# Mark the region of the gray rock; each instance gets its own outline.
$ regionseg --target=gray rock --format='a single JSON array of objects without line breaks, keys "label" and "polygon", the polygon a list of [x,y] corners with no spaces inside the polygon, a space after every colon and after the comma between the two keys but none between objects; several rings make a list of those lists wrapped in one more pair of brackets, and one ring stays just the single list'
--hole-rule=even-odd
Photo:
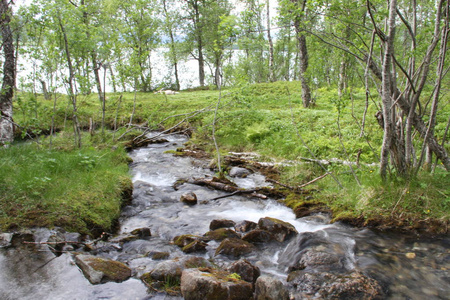
[{"label": "gray rock", "polygon": [[290,300],[289,293],[286,286],[284,286],[282,282],[276,279],[266,275],[262,275],[256,280],[255,295],[254,300]]},{"label": "gray rock", "polygon": [[80,268],[85,276],[92,284],[96,284],[103,283],[111,281],[116,282],[121,282],[126,280],[131,277],[131,269],[127,266],[120,262],[94,256],[88,255],[78,255],[74,258],[76,263]]},{"label": "gray rock", "polygon": [[181,259],[175,259],[161,262],[155,266],[153,270],[143,275],[143,278],[147,277],[158,281],[175,280],[180,280],[183,270],[190,268],[207,267],[212,267],[211,263],[207,260],[203,258],[199,257],[185,257]]},{"label": "gray rock", "polygon": [[377,281],[359,272],[353,272],[345,274],[334,274],[326,272],[319,273],[317,272],[312,272],[296,271],[289,274],[288,279],[289,284],[294,287],[296,291],[295,295],[296,295],[295,299],[307,299],[313,297],[314,299],[318,298],[323,299],[350,300],[357,300],[361,299],[368,300],[377,300],[386,299],[382,288]]},{"label": "gray rock", "polygon": [[181,292],[185,300],[249,300],[253,298],[252,284],[242,280],[234,279],[223,274],[217,273],[213,271],[207,271],[203,272],[198,269],[188,269],[183,271],[181,279]]},{"label": "gray rock", "polygon": [[250,174],[252,173],[248,170],[249,169],[238,167],[232,167],[229,172],[229,176],[234,177],[244,178]]}]

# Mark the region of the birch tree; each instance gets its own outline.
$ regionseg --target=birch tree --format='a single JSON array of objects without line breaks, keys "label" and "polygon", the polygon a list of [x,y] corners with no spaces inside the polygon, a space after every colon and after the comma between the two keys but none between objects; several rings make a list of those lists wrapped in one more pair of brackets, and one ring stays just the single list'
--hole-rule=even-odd
[{"label": "birch tree", "polygon": [[12,13],[9,0],[0,0],[0,24],[2,39],[2,44],[4,56],[3,69],[3,77],[0,95],[0,146],[9,144],[14,140],[13,109],[12,101],[13,99],[16,76],[15,51],[12,32],[10,26]]}]

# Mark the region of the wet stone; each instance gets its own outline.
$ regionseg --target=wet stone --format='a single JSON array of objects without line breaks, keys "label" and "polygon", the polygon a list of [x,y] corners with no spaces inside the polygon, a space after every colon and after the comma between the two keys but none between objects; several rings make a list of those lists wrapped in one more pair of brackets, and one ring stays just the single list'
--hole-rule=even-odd
[{"label": "wet stone", "polygon": [[203,252],[205,252],[206,251],[207,243],[204,242],[199,240],[195,240],[182,248],[182,251],[186,253]]},{"label": "wet stone", "polygon": [[222,219],[218,220],[212,220],[209,227],[211,231],[212,230],[215,230],[221,228],[225,228],[234,227],[236,223],[233,221],[231,220]]},{"label": "wet stone", "polygon": [[195,300],[199,299],[210,300],[247,300],[252,299],[253,293],[252,284],[242,280],[235,279],[231,277],[212,270],[201,269],[188,269],[183,271],[181,278],[181,292],[185,300]]},{"label": "wet stone", "polygon": [[258,224],[254,222],[246,220],[245,220],[236,224],[235,227],[236,232],[238,232],[245,233],[257,228]]},{"label": "wet stone", "polygon": [[154,260],[164,260],[168,258],[169,258],[170,254],[169,252],[156,252],[152,251],[148,253],[147,254],[146,256],[150,257]]},{"label": "wet stone", "polygon": [[94,256],[88,255],[77,255],[75,258],[76,263],[80,268],[87,279],[93,284],[98,284],[107,282],[111,281],[116,282],[121,282],[126,280],[131,277],[131,269],[127,266],[120,262]]},{"label": "wet stone", "polygon": [[139,228],[132,231],[131,234],[135,235],[139,237],[139,239],[149,239],[151,236],[151,232],[150,228],[145,227],[143,228]]},{"label": "wet stone", "polygon": [[219,246],[216,250],[215,255],[219,255],[220,254],[236,258],[238,258],[246,254],[248,254],[254,251],[255,250],[255,246],[248,242],[238,239],[230,238],[232,239],[226,238],[228,239],[223,240]]},{"label": "wet stone", "polygon": [[255,285],[255,293],[254,300],[290,300],[288,289],[283,284],[280,280],[271,277],[266,275],[263,275],[258,278]]},{"label": "wet stone", "polygon": [[277,241],[282,242],[298,234],[298,233],[294,226],[291,224],[275,218],[265,217],[267,218],[261,218],[258,223],[258,227],[271,233]]},{"label": "wet stone", "polygon": [[221,228],[205,233],[205,237],[212,240],[221,241],[225,239],[226,238],[240,238],[240,236],[234,231],[230,229],[226,228]]},{"label": "wet stone", "polygon": [[186,204],[191,205],[196,205],[198,201],[197,202],[197,197],[195,193],[191,192],[187,192],[183,194],[182,194],[180,198],[180,201]]},{"label": "wet stone", "polygon": [[244,259],[242,259],[233,263],[229,266],[227,270],[231,273],[235,273],[239,275],[240,275],[241,279],[251,283],[254,284],[259,276],[261,275],[260,269]]},{"label": "wet stone", "polygon": [[[291,273],[290,273],[287,280],[291,286],[293,286],[298,294],[312,296],[316,297],[318,294],[320,299],[331,299],[354,300],[364,299],[369,300],[376,300],[386,299],[382,288],[377,281],[359,272],[354,272],[346,274],[335,274],[324,272],[320,273],[316,272],[310,272],[296,271]],[[297,299],[304,299],[308,296]]]},{"label": "wet stone", "polygon": [[269,232],[265,230],[257,229],[256,229],[249,232],[242,237],[242,240],[255,244],[257,244],[266,243],[271,241],[275,239],[274,238],[273,235]]},{"label": "wet stone", "polygon": [[232,167],[229,172],[229,176],[231,177],[235,177],[244,178],[251,174],[251,173],[248,169],[240,167]]}]

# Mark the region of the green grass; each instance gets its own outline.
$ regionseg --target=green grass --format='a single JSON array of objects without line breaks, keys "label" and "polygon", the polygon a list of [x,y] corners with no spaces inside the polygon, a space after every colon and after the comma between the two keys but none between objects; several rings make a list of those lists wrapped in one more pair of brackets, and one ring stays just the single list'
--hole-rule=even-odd
[{"label": "green grass", "polygon": [[[6,149],[0,149],[0,210],[0,228],[5,231],[18,228],[40,226],[49,227],[60,226],[68,230],[73,230],[85,233],[109,230],[113,227],[114,220],[118,218],[122,202],[121,194],[126,187],[130,187],[128,176],[127,158],[125,152],[120,148],[113,150],[109,147],[97,148],[88,145],[80,149],[72,149],[70,136],[55,141],[54,147],[32,143],[17,144]],[[58,148],[58,144],[65,144],[64,148]]]}]

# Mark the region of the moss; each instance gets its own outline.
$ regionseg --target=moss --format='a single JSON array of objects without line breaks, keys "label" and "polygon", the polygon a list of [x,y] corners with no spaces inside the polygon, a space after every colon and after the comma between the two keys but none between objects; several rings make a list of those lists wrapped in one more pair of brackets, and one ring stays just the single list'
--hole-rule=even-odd
[{"label": "moss", "polygon": [[213,240],[220,241],[224,240],[226,238],[239,238],[239,235],[234,231],[230,229],[226,228],[221,228],[205,233],[205,237],[206,237]]},{"label": "moss", "polygon": [[101,258],[94,258],[89,260],[89,264],[94,270],[102,272],[106,278],[118,282],[120,282],[130,277],[131,275],[131,269],[126,266],[120,262],[108,260],[106,261]]}]

